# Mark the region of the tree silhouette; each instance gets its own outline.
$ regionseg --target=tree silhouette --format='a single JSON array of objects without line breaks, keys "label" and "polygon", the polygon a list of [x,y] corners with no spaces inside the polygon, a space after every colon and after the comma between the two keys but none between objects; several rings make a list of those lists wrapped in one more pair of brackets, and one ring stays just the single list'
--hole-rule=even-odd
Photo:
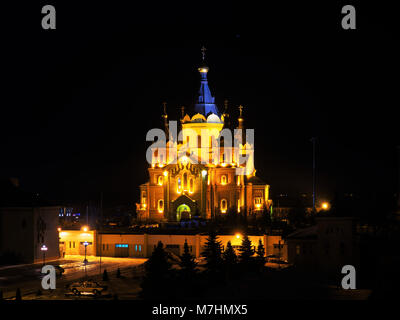
[{"label": "tree silhouette", "polygon": [[181,257],[181,261],[180,263],[181,269],[179,273],[180,287],[179,291],[181,296],[186,297],[192,297],[197,294],[197,289],[198,285],[196,284],[197,278],[197,273],[195,269],[197,265],[194,258],[189,251],[189,247],[185,239],[184,251]]},{"label": "tree silhouette", "polygon": [[196,272],[195,267],[196,269],[196,263],[194,257],[190,254],[189,249],[189,247],[187,243],[187,240],[185,240],[184,247],[184,252],[181,257],[181,261],[180,265],[182,269],[182,274],[184,279],[188,279],[193,277]]},{"label": "tree silhouette", "polygon": [[202,256],[205,257],[206,261],[206,268],[209,273],[214,274],[218,273],[220,271],[222,259],[221,255],[222,251],[221,247],[221,243],[218,239],[216,234],[214,231],[210,231],[207,239],[205,244],[205,248],[203,252],[202,251]]},{"label": "tree silhouette", "polygon": [[145,264],[145,275],[143,281],[141,285],[142,289],[141,295],[145,298],[153,298],[168,297],[168,284],[171,277],[171,265],[167,259],[167,255],[163,248],[163,245],[161,241],[159,241],[153,252],[151,256]]},{"label": "tree silhouette", "polygon": [[227,246],[223,254],[223,259],[225,264],[231,266],[237,263],[237,256],[232,246],[230,241],[228,241]]},{"label": "tree silhouette", "polygon": [[261,239],[259,239],[259,243],[256,252],[256,256],[255,261],[256,259],[256,264],[261,268],[265,265],[266,261],[265,254],[265,250],[263,245]]},{"label": "tree silhouette", "polygon": [[227,279],[230,279],[234,273],[235,273],[238,259],[234,249],[233,248],[230,241],[228,241],[227,246],[224,252],[223,253],[223,262],[226,274]]},{"label": "tree silhouette", "polygon": [[250,239],[248,237],[246,233],[243,237],[242,243],[239,249],[239,263],[241,264],[244,269],[250,269],[253,263],[254,259],[252,256],[254,255],[254,252],[252,248],[252,244]]}]

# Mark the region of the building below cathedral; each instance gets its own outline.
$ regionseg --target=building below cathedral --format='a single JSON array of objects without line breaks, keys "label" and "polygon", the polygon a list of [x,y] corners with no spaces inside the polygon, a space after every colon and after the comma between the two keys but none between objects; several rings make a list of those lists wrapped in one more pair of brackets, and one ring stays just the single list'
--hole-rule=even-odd
[{"label": "building below cathedral", "polygon": [[[207,75],[209,69],[204,63],[198,70],[201,77],[201,82],[198,97],[192,112],[185,113],[183,106],[179,127],[182,132],[182,139],[173,138],[172,133],[173,129],[168,121],[165,103],[163,117],[167,142],[164,148],[151,148],[151,162],[148,169],[149,181],[140,186],[140,201],[137,205],[138,218],[142,220],[151,220],[159,222],[177,222],[197,217],[205,219],[210,219],[231,213],[252,215],[270,209],[271,203],[269,199],[269,185],[265,183],[255,175],[254,160],[254,142],[245,135],[244,123],[242,106],[239,107],[240,112],[237,125],[232,136],[232,141],[240,141],[236,143],[229,143],[224,133],[229,131],[229,123],[228,104],[226,100],[224,112],[220,112],[208,86]],[[240,160],[247,156],[247,160],[244,164]]]}]

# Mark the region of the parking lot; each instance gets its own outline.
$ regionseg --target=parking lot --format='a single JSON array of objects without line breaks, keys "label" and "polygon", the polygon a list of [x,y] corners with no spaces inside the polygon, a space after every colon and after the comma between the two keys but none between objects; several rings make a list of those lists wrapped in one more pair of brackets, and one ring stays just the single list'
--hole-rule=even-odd
[{"label": "parking lot", "polygon": [[[95,278],[101,280],[105,268],[112,278],[119,267],[122,275],[127,277],[132,278],[133,270],[144,263],[148,259],[124,258],[101,257],[101,265],[99,257],[87,256],[88,264],[83,264],[84,256],[67,256],[63,259],[57,260],[45,263],[63,268],[65,270],[61,276],[57,276],[56,286],[56,290],[43,290],[41,287],[41,280],[43,276],[41,273],[42,264],[34,264],[0,267],[0,288],[3,292],[4,299],[14,299],[17,288],[20,288],[23,299],[41,299],[45,297],[55,299],[64,299],[66,291],[65,286],[77,280],[84,279]],[[42,290],[42,295],[38,295],[38,290]]]}]

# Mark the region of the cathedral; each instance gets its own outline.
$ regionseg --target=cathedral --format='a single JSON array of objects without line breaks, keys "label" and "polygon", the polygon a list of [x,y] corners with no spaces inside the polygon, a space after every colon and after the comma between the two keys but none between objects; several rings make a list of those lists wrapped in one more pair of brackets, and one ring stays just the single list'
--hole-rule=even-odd
[{"label": "cathedral", "polygon": [[[225,101],[223,113],[218,107],[208,85],[207,76],[209,69],[204,62],[204,50],[203,53],[203,63],[198,69],[200,76],[200,88],[197,99],[191,112],[186,113],[183,106],[180,122],[168,121],[167,109],[164,102],[164,131],[167,138],[164,147],[150,147],[149,172],[149,181],[140,186],[140,203],[137,203],[137,215],[139,220],[149,220],[159,222],[175,222],[197,218],[210,219],[230,213],[251,215],[270,209],[269,186],[255,175],[254,160],[254,133],[253,140],[244,127],[243,107],[239,105],[239,116],[235,128],[231,131],[228,110],[228,102]],[[173,134],[174,129],[180,129],[179,137]]]}]

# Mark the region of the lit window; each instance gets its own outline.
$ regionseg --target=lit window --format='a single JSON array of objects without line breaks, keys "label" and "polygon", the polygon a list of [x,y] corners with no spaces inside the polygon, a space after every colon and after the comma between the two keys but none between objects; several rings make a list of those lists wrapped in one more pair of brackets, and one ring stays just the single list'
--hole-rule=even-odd
[{"label": "lit window", "polygon": [[182,189],[181,179],[179,176],[177,179],[177,192],[180,193]]},{"label": "lit window", "polygon": [[296,255],[300,255],[300,245],[296,245]]},{"label": "lit window", "polygon": [[226,199],[222,199],[221,202],[221,213],[226,213],[227,209],[227,201]]},{"label": "lit window", "polygon": [[142,191],[142,205],[146,205],[147,200],[146,197],[147,199],[146,191]]},{"label": "lit window", "polygon": [[227,176],[226,175],[222,175],[221,178],[221,184],[223,185],[227,184]]},{"label": "lit window", "polygon": [[254,202],[256,210],[261,210],[262,204],[262,198],[260,197],[255,197],[254,200]]},{"label": "lit window", "polygon": [[164,178],[161,174],[159,177],[158,175],[158,185],[162,186],[163,184]]},{"label": "lit window", "polygon": [[160,213],[163,212],[164,208],[164,201],[161,199],[159,199],[158,202],[158,210]]}]

